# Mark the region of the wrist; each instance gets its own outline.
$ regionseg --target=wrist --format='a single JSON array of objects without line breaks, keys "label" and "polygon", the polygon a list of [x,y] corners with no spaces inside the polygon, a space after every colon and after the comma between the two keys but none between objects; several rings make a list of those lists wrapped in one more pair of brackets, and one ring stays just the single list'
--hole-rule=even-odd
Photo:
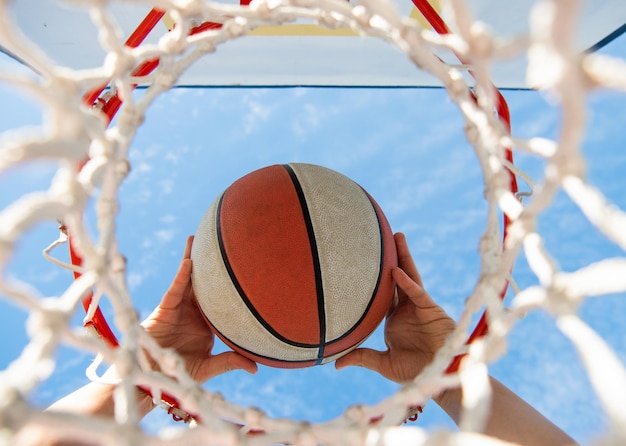
[{"label": "wrist", "polygon": [[433,396],[433,401],[453,419],[453,420],[458,422],[460,415],[462,400],[462,392],[460,387],[451,388],[445,389],[437,395]]},{"label": "wrist", "polygon": [[137,407],[141,408],[142,412],[146,413],[150,411],[156,407],[153,398],[147,389],[141,386],[136,386],[136,395]]},{"label": "wrist", "polygon": [[[135,399],[137,407],[140,411],[142,416],[151,411],[156,406],[150,393],[148,389],[142,386],[136,385],[135,388]],[[107,369],[103,375],[103,378],[114,381],[119,381],[121,377],[115,365],[114,365]]]}]

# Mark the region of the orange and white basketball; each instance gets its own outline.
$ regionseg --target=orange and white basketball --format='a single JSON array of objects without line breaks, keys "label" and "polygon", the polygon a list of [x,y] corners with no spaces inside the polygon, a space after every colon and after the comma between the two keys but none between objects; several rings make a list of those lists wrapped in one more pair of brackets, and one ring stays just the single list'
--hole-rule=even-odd
[{"label": "orange and white basketball", "polygon": [[196,234],[191,255],[193,263],[192,283],[199,306],[213,330],[232,349],[259,363],[275,367],[296,368],[331,362],[353,349],[368,337],[385,317],[393,298],[395,286],[390,272],[397,263],[395,245],[389,223],[375,200],[356,183],[340,173],[317,165],[294,163],[263,168],[238,179],[216,200],[203,217]]}]

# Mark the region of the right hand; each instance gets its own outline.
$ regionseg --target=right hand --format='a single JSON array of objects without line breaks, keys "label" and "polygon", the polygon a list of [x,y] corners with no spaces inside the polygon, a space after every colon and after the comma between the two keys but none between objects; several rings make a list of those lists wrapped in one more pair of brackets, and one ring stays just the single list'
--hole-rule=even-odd
[{"label": "right hand", "polygon": [[188,372],[194,380],[201,383],[220,374],[233,370],[242,369],[252,374],[256,373],[257,369],[256,363],[235,352],[229,351],[215,355],[211,352],[214,345],[214,336],[196,303],[191,283],[191,276],[192,264],[190,256],[193,238],[189,236],[179,269],[163,299],[150,315],[142,324],[146,330],[162,347],[175,349],[184,360]]},{"label": "right hand", "polygon": [[377,372],[388,379],[398,383],[405,383],[414,379],[433,358],[436,352],[443,344],[448,336],[455,328],[455,322],[433,300],[423,287],[421,278],[410,253],[404,234],[398,233],[394,236],[398,254],[398,267],[391,272],[398,288],[398,300],[387,316],[384,333],[387,351],[378,351],[367,348],[359,348],[338,359],[334,365],[338,369],[348,366],[361,366]]}]

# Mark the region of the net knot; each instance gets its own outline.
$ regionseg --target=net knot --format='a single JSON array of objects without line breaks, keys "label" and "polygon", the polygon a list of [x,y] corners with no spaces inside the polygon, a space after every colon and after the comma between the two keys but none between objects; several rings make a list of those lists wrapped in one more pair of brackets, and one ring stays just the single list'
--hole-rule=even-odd
[{"label": "net knot", "polygon": [[229,21],[224,24],[224,29],[228,34],[229,37],[232,38],[240,37],[246,34],[249,30],[249,24],[247,19],[242,17],[237,17],[234,19]]},{"label": "net knot", "polygon": [[407,417],[404,422],[404,424],[408,423],[409,422],[414,422],[418,420],[419,414],[423,412],[423,410],[422,406],[417,405],[419,406],[413,406],[409,407]]},{"label": "net knot", "polygon": [[193,417],[185,411],[174,405],[169,405],[168,403],[169,408],[168,408],[167,412],[172,418],[175,422],[179,422],[183,421],[185,424],[189,424],[193,419]]}]

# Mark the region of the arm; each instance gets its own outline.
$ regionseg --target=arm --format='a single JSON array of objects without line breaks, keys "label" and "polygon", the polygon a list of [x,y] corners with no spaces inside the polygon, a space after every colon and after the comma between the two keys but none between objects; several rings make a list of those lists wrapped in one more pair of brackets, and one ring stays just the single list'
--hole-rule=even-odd
[{"label": "arm", "polygon": [[[381,352],[365,348],[357,349],[336,361],[336,369],[352,365],[361,366],[376,371],[385,377],[400,384],[410,381],[432,360],[435,354],[455,327],[455,323],[434,301],[424,289],[421,278],[412,258],[404,234],[395,234],[399,266],[392,273],[398,287],[398,300],[396,306],[389,312],[385,325],[385,340],[388,350]],[[491,377],[492,393],[492,402],[491,413],[484,434],[526,445],[558,445],[575,443],[571,438],[502,384]],[[435,397],[434,401],[458,424],[460,420],[462,401],[462,392],[458,388],[448,390]]]},{"label": "arm", "polygon": [[[47,408],[46,411],[64,412],[77,414],[98,416],[110,418],[114,417],[114,405],[113,394],[115,387],[112,385],[93,382],[82,387],[57,401]],[[150,396],[137,388],[135,392],[135,398],[138,415],[142,418],[155,407]],[[114,369],[112,368],[107,371],[108,376],[113,377]]]},{"label": "arm", "polygon": [[[535,409],[505,386],[494,378],[489,378],[492,390],[491,412],[484,433],[491,436],[507,441],[527,445],[537,446],[572,445],[576,442],[542,415]],[[462,393],[459,388],[447,390],[433,399],[458,425],[460,420],[462,397]]]},{"label": "arm", "polygon": [[[234,352],[225,352],[213,356],[214,336],[196,305],[191,283],[191,274],[192,264],[190,256],[193,237],[189,237],[187,242],[182,260],[177,273],[160,303],[146,320],[142,324],[145,330],[164,348],[173,348],[181,355],[185,362],[187,371],[196,382],[204,382],[213,377],[231,370],[242,369],[255,374],[257,370],[256,363]],[[93,416],[112,418],[114,414],[114,402],[113,398],[114,386],[100,383],[90,383],[51,405],[47,410]],[[138,388],[135,395],[139,416],[143,417],[154,408],[153,400],[145,393]],[[32,442],[23,442],[29,444],[59,444],[63,440],[51,438],[49,432],[41,432],[41,437]],[[29,437],[40,430],[28,425],[20,434],[28,433]],[[112,366],[104,376],[115,378],[116,371]]]}]

